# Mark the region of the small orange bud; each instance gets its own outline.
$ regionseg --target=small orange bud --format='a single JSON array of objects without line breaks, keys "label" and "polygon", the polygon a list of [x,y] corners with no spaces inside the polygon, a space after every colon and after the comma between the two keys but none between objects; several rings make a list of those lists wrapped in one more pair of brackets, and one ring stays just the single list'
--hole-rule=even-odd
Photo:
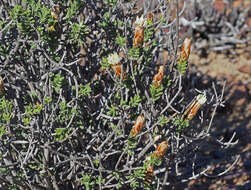
[{"label": "small orange bud", "polygon": [[138,116],[134,124],[134,125],[131,130],[130,135],[132,137],[134,137],[139,134],[143,127],[143,125],[145,121],[145,119],[143,115],[139,116]]},{"label": "small orange bud", "polygon": [[154,155],[158,158],[162,158],[168,147],[168,142],[166,141],[164,141],[160,143],[157,147],[154,153]]},{"label": "small orange bud", "polygon": [[182,46],[182,53],[181,58],[185,60],[186,62],[188,59],[190,54],[191,44],[192,40],[189,38],[185,38],[185,39]]},{"label": "small orange bud", "polygon": [[159,87],[161,84],[162,80],[164,76],[164,65],[161,65],[159,68],[158,73],[154,76],[153,83],[156,87]]},{"label": "small orange bud", "polygon": [[125,79],[126,76],[124,72],[123,73],[122,75],[122,65],[123,64],[119,63],[115,65],[111,65],[112,68],[114,72],[118,78],[122,78],[122,80]]},{"label": "small orange bud", "polygon": [[133,42],[133,47],[142,47],[143,43],[144,35],[144,27],[141,26],[137,26],[135,30],[135,32]]}]

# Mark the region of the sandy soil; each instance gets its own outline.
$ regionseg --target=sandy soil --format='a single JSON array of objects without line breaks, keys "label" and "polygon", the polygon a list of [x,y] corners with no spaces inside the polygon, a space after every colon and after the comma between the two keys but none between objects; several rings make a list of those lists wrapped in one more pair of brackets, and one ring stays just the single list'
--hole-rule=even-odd
[{"label": "sandy soil", "polygon": [[227,174],[220,178],[210,179],[204,177],[200,179],[191,181],[187,185],[187,189],[218,189],[222,190],[229,189],[251,189],[251,141],[250,137],[251,131],[251,67],[251,45],[247,46],[243,46],[236,50],[229,50],[232,52],[225,52],[219,53],[213,52],[209,52],[206,57],[202,57],[195,52],[191,55],[190,59],[191,67],[194,67],[203,74],[211,77],[209,78],[215,79],[218,81],[226,81],[226,88],[225,92],[226,108],[216,115],[214,122],[215,134],[223,134],[224,138],[236,131],[236,139],[239,139],[239,143],[234,147],[235,152],[241,156],[236,166],[230,170]]}]

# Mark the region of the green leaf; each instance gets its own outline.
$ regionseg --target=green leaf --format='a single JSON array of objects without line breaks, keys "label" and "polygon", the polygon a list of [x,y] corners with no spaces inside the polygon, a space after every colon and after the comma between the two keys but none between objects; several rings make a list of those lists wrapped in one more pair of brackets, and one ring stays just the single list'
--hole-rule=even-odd
[{"label": "green leaf", "polygon": [[119,34],[116,39],[115,43],[122,47],[125,47],[126,41],[125,37],[121,37]]},{"label": "green leaf", "polygon": [[156,86],[152,84],[150,87],[150,91],[151,95],[153,101],[157,101],[161,96],[163,93],[163,86],[161,85],[160,87],[156,87]]},{"label": "green leaf", "polygon": [[79,92],[80,95],[85,97],[86,96],[90,96],[92,91],[91,86],[90,88],[90,83],[85,84],[84,86],[82,85],[80,85]]},{"label": "green leaf", "polygon": [[52,85],[57,93],[59,93],[60,90],[62,86],[64,81],[64,77],[62,76],[58,73],[59,74],[52,74],[51,77],[53,78],[52,83]]},{"label": "green leaf", "polygon": [[134,97],[130,98],[130,100],[129,105],[133,107],[137,107],[141,101],[141,100],[140,96],[136,94]]},{"label": "green leaf", "polygon": [[181,60],[177,63],[177,68],[179,73],[182,75],[184,75],[185,71],[186,73],[187,67],[187,61]]},{"label": "green leaf", "polygon": [[5,126],[2,126],[1,124],[0,129],[0,140],[2,136],[7,132]]},{"label": "green leaf", "polygon": [[110,107],[108,107],[109,112],[108,110],[107,114],[113,117],[115,117],[117,114],[117,108],[113,105]]},{"label": "green leaf", "polygon": [[70,129],[64,128],[56,128],[55,130],[56,140],[59,141],[60,141],[66,138],[70,133]]},{"label": "green leaf", "polygon": [[161,127],[162,127],[169,122],[169,121],[166,116],[162,115],[158,118],[158,120]]},{"label": "green leaf", "polygon": [[135,47],[134,47],[130,49],[129,48],[128,55],[132,58],[130,59],[137,60],[138,60],[140,56],[140,49]]}]

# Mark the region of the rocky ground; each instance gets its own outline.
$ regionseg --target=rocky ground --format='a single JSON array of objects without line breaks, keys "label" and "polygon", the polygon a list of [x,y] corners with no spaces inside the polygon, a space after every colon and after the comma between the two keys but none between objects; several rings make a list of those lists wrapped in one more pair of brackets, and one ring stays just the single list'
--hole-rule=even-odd
[{"label": "rocky ground", "polygon": [[[236,139],[239,139],[239,143],[233,148],[240,156],[238,163],[226,174],[222,178],[210,179],[203,177],[198,180],[192,180],[187,185],[187,189],[219,189],[223,190],[228,189],[242,189],[244,190],[251,189],[251,141],[250,137],[251,129],[251,64],[251,45],[250,45],[239,47],[239,49],[219,53],[215,52],[210,52],[204,57],[195,52],[191,55],[190,59],[191,67],[194,67],[204,75],[208,76],[212,79],[221,82],[226,81],[226,87],[225,94],[226,106],[223,111],[218,113],[215,118],[213,127],[216,134],[223,134],[224,138],[236,131]],[[202,81],[202,83],[208,83],[211,81]]]}]

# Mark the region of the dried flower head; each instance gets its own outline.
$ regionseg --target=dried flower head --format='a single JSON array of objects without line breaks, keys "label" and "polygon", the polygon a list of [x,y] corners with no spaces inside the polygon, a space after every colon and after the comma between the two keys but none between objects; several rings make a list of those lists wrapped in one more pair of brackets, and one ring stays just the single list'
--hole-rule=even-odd
[{"label": "dried flower head", "polygon": [[154,155],[158,158],[162,158],[166,151],[168,147],[168,142],[166,141],[164,141],[160,143],[157,147],[154,153]]},{"label": "dried flower head", "polygon": [[159,68],[158,73],[154,76],[153,83],[156,87],[159,87],[161,84],[162,80],[164,76],[164,65],[161,65]]},{"label": "dried flower head", "polygon": [[168,146],[168,142],[166,141],[164,141],[160,143],[157,147],[154,153],[154,155],[158,158],[162,158],[165,153]]},{"label": "dried flower head", "polygon": [[137,16],[135,23],[136,27],[141,26],[139,27],[144,27],[146,21],[143,15],[140,17]]},{"label": "dried flower head", "polygon": [[133,42],[133,47],[142,47],[143,43],[144,35],[144,26],[146,22],[145,17],[144,19],[143,14],[140,18],[138,17],[136,18],[135,25],[136,25],[134,37]]},{"label": "dried flower head", "polygon": [[116,65],[120,63],[121,59],[121,57],[116,53],[112,53],[114,54],[110,54],[107,59],[109,64],[112,65]]},{"label": "dried flower head", "polygon": [[183,115],[185,119],[189,119],[190,120],[196,115],[198,111],[201,107],[207,100],[206,94],[199,94],[192,102],[185,112],[184,113]]},{"label": "dried flower head", "polygon": [[145,117],[143,115],[139,115],[141,116],[138,116],[134,124],[134,125],[131,130],[130,135],[132,137],[134,137],[139,134],[143,127],[145,121]]},{"label": "dried flower head", "polygon": [[135,31],[133,42],[133,47],[142,47],[144,38],[144,28],[140,26],[136,28]]},{"label": "dried flower head", "polygon": [[182,53],[181,58],[185,60],[186,62],[188,59],[190,54],[191,44],[192,41],[191,38],[185,38],[185,39],[182,46]]}]

